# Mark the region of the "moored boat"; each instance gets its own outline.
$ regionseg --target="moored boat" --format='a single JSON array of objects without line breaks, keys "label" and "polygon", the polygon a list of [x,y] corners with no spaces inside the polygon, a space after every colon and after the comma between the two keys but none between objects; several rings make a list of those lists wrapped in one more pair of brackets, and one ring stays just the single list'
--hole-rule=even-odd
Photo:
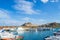
[{"label": "moored boat", "polygon": [[60,30],[59,31],[52,33],[55,35],[45,38],[45,40],[60,40]]},{"label": "moored boat", "polygon": [[15,35],[12,33],[11,33],[4,31],[5,32],[0,32],[0,40],[23,40],[23,36],[22,36],[17,35],[19,34]]},{"label": "moored boat", "polygon": [[16,36],[16,40],[23,40],[24,37],[22,36]]},{"label": "moored boat", "polygon": [[46,40],[60,40],[60,36],[51,36],[46,38],[44,39]]},{"label": "moored boat", "polygon": [[60,30],[59,31],[52,33],[56,36],[57,35],[60,35]]}]

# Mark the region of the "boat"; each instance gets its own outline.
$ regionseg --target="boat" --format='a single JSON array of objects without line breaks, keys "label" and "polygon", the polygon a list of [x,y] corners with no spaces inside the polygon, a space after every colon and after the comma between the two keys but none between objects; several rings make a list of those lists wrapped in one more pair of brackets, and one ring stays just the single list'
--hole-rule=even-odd
[{"label": "boat", "polygon": [[46,40],[60,40],[60,36],[51,36],[46,38],[44,39]]},{"label": "boat", "polygon": [[59,31],[52,33],[55,35],[45,38],[45,40],[60,40],[60,30]]},{"label": "boat", "polygon": [[60,35],[60,30],[59,31],[52,33],[56,36],[57,35]]},{"label": "boat", "polygon": [[21,27],[22,28],[17,28],[16,30],[18,34],[23,34],[24,33],[24,29]]},{"label": "boat", "polygon": [[16,36],[16,40],[23,40],[24,37],[22,36]]},{"label": "boat", "polygon": [[12,33],[11,33],[1,30],[0,33],[0,40],[23,40],[24,37],[22,36],[17,35],[19,34],[15,35]]}]

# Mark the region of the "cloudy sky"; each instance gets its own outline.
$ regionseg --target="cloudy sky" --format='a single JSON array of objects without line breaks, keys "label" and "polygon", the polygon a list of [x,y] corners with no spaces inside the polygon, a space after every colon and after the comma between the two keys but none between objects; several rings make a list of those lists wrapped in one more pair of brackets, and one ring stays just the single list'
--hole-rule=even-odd
[{"label": "cloudy sky", "polygon": [[60,22],[60,0],[0,0],[0,24],[1,26],[8,25],[20,25],[26,22],[32,22],[34,24],[43,24],[53,22]]}]

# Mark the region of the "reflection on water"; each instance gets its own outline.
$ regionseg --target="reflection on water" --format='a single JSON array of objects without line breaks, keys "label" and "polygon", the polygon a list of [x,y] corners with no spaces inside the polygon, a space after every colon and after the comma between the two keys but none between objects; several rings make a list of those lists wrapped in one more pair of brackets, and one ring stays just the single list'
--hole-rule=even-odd
[{"label": "reflection on water", "polygon": [[54,30],[52,30],[52,29],[48,31],[49,30],[44,31],[40,31],[36,32],[32,31],[33,32],[26,31],[22,34],[19,35],[24,36],[24,40],[44,40],[44,38],[48,36],[52,36],[54,31],[55,32],[59,29],[57,28]]}]

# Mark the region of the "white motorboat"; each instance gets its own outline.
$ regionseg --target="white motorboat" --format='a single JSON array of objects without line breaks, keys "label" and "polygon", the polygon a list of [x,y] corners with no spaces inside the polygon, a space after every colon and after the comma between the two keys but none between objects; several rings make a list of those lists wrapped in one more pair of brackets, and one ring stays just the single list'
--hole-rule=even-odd
[{"label": "white motorboat", "polygon": [[15,35],[12,33],[7,32],[3,30],[0,30],[0,40],[21,40],[19,39],[23,40],[23,36],[22,36],[17,35],[19,34]]},{"label": "white motorboat", "polygon": [[22,28],[17,28],[17,30],[15,30],[19,33],[17,34],[23,34],[24,33],[24,29]]},{"label": "white motorboat", "polygon": [[60,40],[60,36],[51,36],[46,38],[44,39],[46,40]]},{"label": "white motorboat", "polygon": [[45,38],[45,40],[60,40],[60,31],[56,31],[58,32],[54,32],[54,35],[49,37]]}]

